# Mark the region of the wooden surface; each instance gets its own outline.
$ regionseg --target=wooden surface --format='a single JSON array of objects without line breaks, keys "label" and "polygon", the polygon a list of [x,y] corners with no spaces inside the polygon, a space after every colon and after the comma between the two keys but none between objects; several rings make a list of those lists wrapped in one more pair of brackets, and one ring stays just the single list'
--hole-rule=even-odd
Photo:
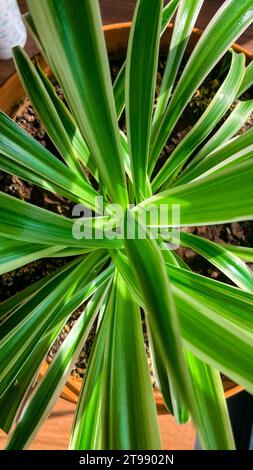
[{"label": "wooden surface", "polygon": [[[59,399],[52,413],[47,420],[38,433],[35,439],[29,448],[35,450],[67,450],[75,407],[75,405],[64,400]],[[192,424],[190,423],[180,426],[176,425],[174,418],[172,416],[161,414],[158,418],[161,431],[165,429],[166,431],[163,440],[163,448],[166,450],[189,450],[193,449],[195,438],[195,432]],[[3,449],[6,441],[6,436],[0,429],[0,449]]]},{"label": "wooden surface", "polygon": [[[101,10],[104,24],[107,24],[131,20],[136,0],[100,0]],[[213,16],[217,10],[222,4],[224,0],[204,0],[204,4],[196,24],[199,28],[204,28]],[[12,60],[0,61],[0,84],[13,73],[15,69]],[[238,41],[238,43],[249,49],[253,52],[253,26],[251,26]],[[30,56],[33,56],[38,51],[36,46],[30,37],[28,39],[26,49]],[[27,9],[25,0],[18,0],[22,13],[28,10]]]}]

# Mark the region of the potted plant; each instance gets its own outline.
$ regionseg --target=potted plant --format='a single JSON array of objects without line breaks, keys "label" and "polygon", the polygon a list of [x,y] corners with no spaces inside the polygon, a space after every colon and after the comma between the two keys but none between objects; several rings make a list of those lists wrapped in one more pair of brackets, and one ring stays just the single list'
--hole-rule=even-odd
[{"label": "potted plant", "polygon": [[[252,249],[220,245],[183,231],[178,235],[173,226],[200,226],[252,219],[251,181],[252,177],[251,146],[252,130],[233,138],[252,110],[252,101],[237,101],[253,82],[252,65],[245,66],[245,55],[232,51],[230,63],[223,67],[224,80],[204,113],[165,162],[158,159],[162,150],[189,101],[201,83],[253,18],[253,9],[250,1],[227,0],[197,43],[177,82],[177,76],[188,39],[204,0],[171,1],[163,10],[163,1],[138,0],[128,45],[126,62],[112,88],[106,49],[97,1],[71,2],[64,0],[40,2],[29,0],[30,14],[27,20],[51,69],[62,87],[68,107],[58,98],[46,76],[38,65],[34,66],[21,49],[14,48],[15,62],[24,87],[63,160],[58,159],[23,131],[3,112],[0,116],[0,168],[76,202],[72,220],[0,193],[1,266],[8,271],[40,257],[74,257],[64,267],[0,304],[1,413],[0,424],[10,435],[6,449],[25,449],[57,399],[96,318],[97,330],[85,378],[80,391],[70,446],[74,449],[160,449],[160,440],[153,394],[143,341],[141,311],[145,318],[156,379],[167,407],[181,423],[193,418],[202,446],[207,449],[234,449],[234,443],[219,371],[223,372],[252,392],[252,274],[244,261],[252,260]],[[234,283],[236,287],[193,273],[167,242],[192,248],[213,263]],[[39,383],[27,398],[50,346],[73,311],[85,302],[86,306]],[[178,6],[178,10],[160,93],[153,113],[160,37]],[[119,129],[117,121],[126,108],[127,138]],[[175,212],[180,205],[180,219],[175,222]],[[236,100],[237,107],[227,117],[227,113]]]}]

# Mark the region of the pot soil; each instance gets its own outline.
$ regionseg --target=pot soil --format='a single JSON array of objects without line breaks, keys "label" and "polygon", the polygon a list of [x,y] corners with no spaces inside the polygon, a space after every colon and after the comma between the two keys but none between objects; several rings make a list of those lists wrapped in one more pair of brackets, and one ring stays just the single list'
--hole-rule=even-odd
[{"label": "pot soil", "polygon": [[[24,98],[24,91],[17,75],[16,73],[1,87],[0,108],[15,119],[17,123],[53,153],[61,158],[47,135],[27,98]],[[26,201],[62,215],[71,216],[73,204],[61,196],[48,192],[18,178],[1,172],[0,177],[0,190]],[[210,102],[221,83],[216,77],[217,66],[216,70],[208,77],[196,93],[184,113],[161,155],[160,160],[161,165],[191,128]],[[0,276],[0,301],[4,300],[34,282],[53,272],[68,262],[66,258],[58,259],[39,260],[12,272]],[[224,242],[239,245],[252,246],[253,238],[253,224],[249,222],[205,227],[197,227],[186,229],[191,232],[217,242]],[[112,80],[116,77],[125,56],[130,27],[130,23],[124,23],[103,28],[111,60],[111,66]],[[80,389],[95,332],[94,327],[86,344],[62,393],[62,397],[76,403]],[[190,249],[180,248],[179,253],[194,272],[225,282],[230,282],[220,271]],[[48,355],[47,361],[43,366],[40,373],[40,377],[45,373],[46,369],[66,336],[83,309],[82,307],[73,313]],[[161,47],[161,56],[157,78],[157,87],[159,88],[164,69],[166,53],[171,34],[171,24],[162,38]],[[224,391],[227,397],[239,392],[242,388],[223,376]],[[154,391],[159,415],[167,412],[161,396],[158,391]],[[194,29],[192,37],[188,47],[189,54],[202,33],[200,30]],[[50,70],[40,56],[39,61],[46,73],[50,76]],[[253,126],[253,116],[240,131],[243,132],[248,128]],[[53,78],[53,83],[59,96],[64,99],[61,90]],[[243,51],[246,55],[249,62],[252,57],[247,51]],[[121,120],[121,128],[125,129],[124,116]],[[235,46],[236,51],[242,51],[239,46]],[[148,345],[146,339],[146,346],[148,354]]]}]

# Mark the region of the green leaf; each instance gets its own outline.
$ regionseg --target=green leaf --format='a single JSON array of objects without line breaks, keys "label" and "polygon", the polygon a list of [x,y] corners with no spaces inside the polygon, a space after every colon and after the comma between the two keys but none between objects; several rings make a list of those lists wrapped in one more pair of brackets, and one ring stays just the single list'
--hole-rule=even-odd
[{"label": "green leaf", "polygon": [[63,250],[61,246],[61,249],[53,254],[48,256],[50,258],[59,258],[77,256],[92,253],[90,252],[94,251],[94,248],[91,247],[86,249],[78,248],[63,248]]},{"label": "green leaf", "polygon": [[[110,239],[106,236],[106,226],[110,218],[99,217],[92,219],[88,218],[79,220],[82,226],[90,228],[97,222],[99,226],[97,230],[96,237],[86,238],[83,237],[79,239],[75,238],[73,232],[73,220],[67,218],[37,207],[8,195],[0,192],[0,207],[1,211],[0,230],[0,235],[18,240],[30,242],[34,243],[35,239],[38,244],[60,245],[85,249],[91,247],[95,249],[106,247],[109,248],[118,248],[122,247],[122,240],[116,238]],[[102,230],[104,225],[105,233]]]},{"label": "green leaf", "polygon": [[[167,408],[174,416],[178,424],[183,424],[187,422],[190,418],[189,413],[183,404],[181,399],[170,380],[168,372],[167,364],[160,352],[159,342],[157,336],[155,335],[150,327],[149,323],[148,314],[145,318],[148,332],[148,337],[151,359],[157,385],[162,394]],[[169,251],[167,247],[163,247],[166,245],[159,240],[159,245],[161,249],[162,254],[165,261],[176,262],[172,251]]]},{"label": "green leaf", "polygon": [[45,75],[38,62],[35,62],[36,70],[53,104],[56,111],[59,116],[66,133],[71,141],[72,146],[74,151],[83,165],[88,168],[89,171],[93,176],[96,180],[96,168],[92,160],[91,155],[87,146],[83,139],[77,126],[72,116],[67,107],[62,100],[58,96],[54,87],[48,77]]},{"label": "green leaf", "polygon": [[[0,317],[1,321],[8,314],[18,306],[25,301],[38,290],[49,280],[56,274],[54,273],[48,275],[36,282],[30,285],[13,296],[8,298],[4,301],[0,303]],[[1,243],[3,239],[1,236]],[[56,273],[58,272],[57,270]]]},{"label": "green leaf", "polygon": [[126,173],[132,185],[133,180],[131,168],[131,163],[129,155],[129,150],[127,137],[122,130],[121,132],[120,130],[120,136],[122,149],[124,161],[124,165]]},{"label": "green leaf", "polygon": [[58,397],[85,342],[89,333],[91,327],[98,312],[106,292],[103,287],[98,289],[77,321],[60,348],[53,362],[48,369],[40,384],[36,387],[18,421],[16,426],[11,434],[5,449],[22,449],[27,448],[34,437],[38,429],[48,416]]},{"label": "green leaf", "polygon": [[247,333],[243,328],[240,328],[231,322],[223,320],[218,314],[218,307],[214,311],[196,297],[194,289],[190,289],[189,292],[183,291],[179,287],[174,287],[173,292],[178,310],[180,315],[182,334],[184,338],[184,346],[201,360],[216,368],[236,382],[242,384],[251,394],[253,391],[252,370],[253,350],[253,335]]},{"label": "green leaf", "polygon": [[234,254],[238,257],[246,262],[253,262],[253,248],[244,246],[240,246],[227,244],[222,244],[223,247]]},{"label": "green leaf", "polygon": [[172,284],[181,289],[192,293],[193,297],[201,299],[202,304],[210,307],[211,309],[215,310],[222,320],[226,320],[236,325],[249,334],[251,334],[253,330],[253,323],[252,312],[253,298],[252,293],[250,293],[224,283],[219,282],[194,273],[187,270],[176,268],[168,265],[167,268],[172,280]]},{"label": "green leaf", "polygon": [[183,424],[187,422],[190,417],[189,413],[183,404],[178,393],[173,386],[170,380],[166,361],[164,361],[164,358],[160,351],[159,338],[154,334],[152,329],[150,328],[148,314],[145,318],[148,334],[149,347],[151,358],[153,371],[155,376],[156,383],[158,388],[162,394],[166,407],[169,412],[173,414],[178,424]]},{"label": "green leaf", "polygon": [[26,244],[17,242],[12,240],[4,239],[4,243],[1,238],[0,255],[0,275],[9,272],[35,260],[53,255],[57,251],[62,247],[52,246],[50,247],[46,246],[42,246],[38,244]]},{"label": "green leaf", "polygon": [[[28,356],[31,352],[31,347],[36,339],[35,346],[41,334],[45,331],[53,319],[57,318],[57,325],[59,321],[58,315],[62,316],[62,309],[64,313],[64,322],[69,314],[69,305],[76,301],[70,298],[78,287],[78,282],[84,279],[85,285],[92,277],[92,271],[97,263],[101,264],[101,255],[95,254],[81,261],[68,275],[63,278],[47,296],[42,298],[37,305],[37,296],[30,301],[32,308],[28,311],[26,305],[12,314],[0,327],[1,341],[0,339],[1,351],[0,355],[2,367],[0,374],[1,379],[0,388],[0,394],[3,393],[6,382],[6,378],[11,370],[12,377],[17,362],[21,357],[25,356],[28,349]],[[86,286],[77,294],[79,304],[74,306],[73,311],[82,303],[85,295],[94,289],[94,283]],[[41,291],[38,296],[41,298]],[[36,355],[32,358],[35,360]],[[45,352],[41,359],[44,357]],[[49,349],[51,343],[48,346]]]},{"label": "green leaf", "polygon": [[[181,343],[180,335],[180,331],[177,314],[173,300],[170,283],[165,270],[165,264],[155,241],[149,238],[137,238],[125,236],[124,243],[126,251],[138,284],[138,286],[145,301],[145,309],[149,315],[148,320],[153,336],[155,335],[160,345],[160,353],[167,365],[168,372],[172,382],[186,407],[191,411],[192,405],[191,389],[188,385],[188,378],[185,365]],[[127,221],[135,230],[135,234],[141,227],[129,212]]]},{"label": "green leaf", "polygon": [[[253,199],[252,190],[253,166],[252,161],[246,161],[237,165],[203,177],[190,183],[162,192],[146,200],[134,209],[141,218],[146,215],[147,209],[151,214],[151,220],[155,219],[152,214],[156,216],[156,219],[151,226],[156,227],[168,227],[173,225],[173,214],[172,210],[173,206],[177,205],[180,212],[180,226],[188,226],[209,225],[253,219]],[[159,209],[157,218],[157,209]]]},{"label": "green leaf", "polygon": [[237,54],[233,52],[231,67],[226,79],[223,83],[207,108],[200,118],[190,131],[180,143],[173,152],[153,181],[152,186],[154,193],[163,183],[163,189],[167,189],[175,178],[183,166],[191,156],[193,153],[215,127],[220,120],[229,109],[233,102],[243,77],[245,68],[245,58],[243,54]]},{"label": "green leaf", "polygon": [[253,18],[253,8],[251,0],[244,0],[244,2],[238,2],[238,0],[226,0],[208,25],[197,44],[181,76],[171,100],[167,108],[162,122],[151,150],[151,161],[155,162],[176,124],[180,116],[196,90],[217,63],[233,43],[251,23]]},{"label": "green leaf", "polygon": [[[240,153],[233,155],[231,155],[231,157],[224,161],[214,166],[209,170],[204,173],[204,177],[209,175],[214,174],[218,175],[222,177],[225,171],[234,168],[235,172],[237,170],[236,169],[240,168],[241,163],[246,162],[247,162],[251,163],[252,159],[253,150],[253,146],[250,147],[252,148],[245,149]],[[201,179],[201,175],[200,178],[196,178]]]},{"label": "green leaf", "polygon": [[192,168],[189,164],[189,171],[187,171],[183,174],[182,178],[179,178],[179,185],[184,184],[197,178],[204,175],[205,177],[207,172],[211,173],[218,170],[220,168],[225,167],[231,163],[246,159],[251,157],[253,152],[252,137],[253,139],[253,130],[249,128],[249,130],[241,135],[234,138],[215,149],[209,154],[195,165]]},{"label": "green leaf", "polygon": [[164,33],[167,27],[174,15],[178,7],[180,0],[169,0],[169,2],[164,7],[162,13],[161,36]]},{"label": "green leaf", "polygon": [[50,138],[58,150],[68,166],[72,169],[73,172],[82,176],[84,173],[72,144],[70,136],[66,133],[65,128],[49,95],[45,87],[29,57],[18,45],[12,50],[15,65],[24,88]]},{"label": "green leaf", "polygon": [[82,135],[88,147],[113,201],[121,204],[125,208],[127,201],[126,186],[117,120],[105,43],[103,34],[100,14],[97,0],[87,0],[81,3],[59,0],[55,2],[48,0],[41,2],[34,0],[29,0],[28,4],[35,26],[44,48],[50,65],[56,74],[68,103]]},{"label": "green leaf", "polygon": [[121,68],[113,85],[113,90],[117,117],[118,121],[120,119],[125,107],[125,89],[126,69],[126,63],[125,61],[123,65]]},{"label": "green leaf", "polygon": [[[54,329],[47,329],[52,326],[49,321],[43,327],[43,331],[36,335],[36,338],[31,341],[28,348],[26,348],[25,353],[18,357],[12,368],[4,379],[3,386],[1,393],[0,404],[2,411],[0,419],[0,427],[7,433],[9,432],[23,404],[23,401],[29,389],[34,387],[39,370],[46,353],[50,346],[57,337],[64,325],[64,319],[60,321],[58,312],[54,319],[55,324]],[[13,317],[22,312],[20,308]]]},{"label": "green leaf", "polygon": [[[88,207],[92,210],[96,210],[96,197],[101,197],[100,194],[95,192],[91,186],[86,190],[81,189],[77,188],[77,192],[73,187],[73,193],[71,188],[65,187],[65,188],[58,186],[53,182],[48,180],[41,174],[36,173],[31,167],[29,168],[18,161],[19,157],[14,160],[10,159],[10,153],[7,159],[5,155],[0,155],[0,169],[5,172],[21,178],[26,181],[30,182],[51,192],[59,194],[63,196],[68,199],[84,205],[86,207]],[[84,193],[86,195],[79,196],[75,194],[76,192],[80,193]],[[84,180],[81,185],[85,184]]]},{"label": "green leaf", "polygon": [[238,98],[246,92],[253,84],[253,62],[251,61],[247,67],[246,70],[244,78],[237,95]]},{"label": "green leaf", "polygon": [[38,34],[38,32],[35,25],[31,14],[29,13],[31,12],[27,12],[22,15],[22,19],[28,31],[37,45],[40,50],[43,54],[44,58],[46,59],[46,54]]},{"label": "green leaf", "polygon": [[[185,351],[186,362],[194,392],[195,401],[194,420],[198,431],[198,435],[203,448],[208,449],[233,449],[234,445],[233,436],[221,380],[219,372],[215,369],[206,364],[197,358],[189,351]],[[184,262],[180,257],[179,257],[163,243],[161,247],[163,256],[166,262],[170,263],[174,266],[189,270],[188,266]],[[181,407],[180,401],[175,396],[174,401],[181,411]]]},{"label": "green leaf", "polygon": [[180,232],[180,244],[183,246],[190,247],[208,260],[219,269],[239,287],[253,293],[253,276],[251,270],[235,255],[224,248],[223,246],[205,239],[186,232]]},{"label": "green leaf", "polygon": [[101,420],[101,402],[102,380],[102,370],[104,357],[106,333],[106,324],[104,314],[99,324],[98,328],[91,351],[87,367],[85,379],[83,381],[74,418],[69,448],[72,450],[80,450],[101,449],[101,435],[100,430]]},{"label": "green leaf", "polygon": [[[171,281],[173,295],[175,299],[185,349],[191,352],[201,360],[221,371],[237,383],[241,383],[251,394],[253,390],[253,382],[251,373],[253,354],[253,321],[252,314],[253,298],[251,294],[225,284],[221,283],[170,265],[166,267]],[[146,300],[137,282],[133,282],[134,272],[130,266],[126,257],[119,252],[114,258],[115,264],[129,287],[142,307],[147,310]],[[205,295],[203,291],[203,285],[205,289]]]},{"label": "green leaf", "polygon": [[234,136],[235,136],[253,112],[253,99],[248,101],[243,101],[239,102],[229,116],[222,125],[217,131],[206,143],[187,165],[186,169],[180,174],[175,184],[183,184],[191,180],[191,178],[188,178],[188,172],[194,167],[202,160],[214,151],[218,151],[219,147],[226,143]]},{"label": "green leaf", "polygon": [[12,425],[16,415],[22,405],[21,403],[25,396],[28,389],[32,386],[38,372],[41,364],[47,352],[58,336],[71,313],[81,306],[99,287],[104,287],[104,283],[110,279],[113,269],[109,268],[87,284],[87,280],[95,276],[93,275],[88,276],[86,272],[77,289],[69,302],[59,308],[57,312],[42,325],[36,336],[32,335],[28,346],[23,353],[18,355],[12,368],[6,376],[2,384],[4,386],[0,400],[3,411],[1,415],[1,424],[4,430],[8,431]]},{"label": "green leaf", "polygon": [[[65,267],[57,271],[53,276],[48,279],[46,277],[44,284],[20,305],[11,313],[5,321],[1,322],[0,329],[0,342],[23,322],[30,314],[51,292],[55,290],[60,283],[73,271],[80,262],[80,257],[79,259],[67,264]],[[104,263],[105,259],[101,254],[101,252],[95,252],[87,257],[84,271],[84,275],[93,275],[93,278],[97,273],[97,268],[101,268],[101,263]],[[84,279],[86,285],[90,278],[88,277]]]},{"label": "green leaf", "polygon": [[[114,97],[116,108],[117,116],[119,121],[125,106],[125,81],[126,67],[126,63],[124,63],[120,70],[120,71],[113,85]],[[162,15],[161,36],[166,29],[178,6],[180,0],[170,0],[168,4],[163,8]]]},{"label": "green leaf", "polygon": [[[155,2],[151,0],[138,0],[129,39],[126,64],[126,115],[128,140],[132,169],[136,200],[141,201],[147,194],[147,174],[148,158],[150,142],[152,115],[155,92],[157,66],[158,62],[160,29],[163,1],[159,0]],[[142,47],[142,55],[138,54]]]},{"label": "green leaf", "polygon": [[[87,375],[80,396],[73,429],[71,445],[71,449],[88,449],[93,448],[98,449],[119,448],[123,449],[136,448],[160,448],[159,434],[150,378],[145,355],[139,311],[136,304],[129,293],[124,282],[117,274],[114,283],[113,289],[100,325],[89,363]],[[136,409],[136,397],[140,398]],[[122,411],[122,404],[125,404],[124,413]],[[129,406],[129,400],[132,400],[132,406]],[[113,336],[107,335],[110,330]],[[126,347],[121,347],[123,341]]]},{"label": "green leaf", "polygon": [[124,281],[116,270],[111,295],[104,315],[107,329],[102,376],[101,405],[101,423],[100,428],[102,449],[160,449],[161,445],[155,405],[150,376],[144,344],[141,321],[140,310]]},{"label": "green leaf", "polygon": [[222,384],[221,378],[219,372],[194,356],[191,352],[186,352],[186,360],[193,387],[197,412],[195,415],[195,422],[198,432],[199,439],[203,448],[207,450],[235,450],[234,440]]},{"label": "green leaf", "polygon": [[97,209],[95,198],[100,195],[83,179],[79,177],[69,169],[45,148],[23,130],[11,119],[0,111],[0,130],[1,134],[0,143],[0,168],[3,170],[19,176],[46,189],[60,194],[72,200],[82,203],[93,210]]},{"label": "green leaf", "polygon": [[152,141],[160,126],[162,119],[171,95],[176,78],[184,53],[195,23],[204,0],[182,0],[179,4],[169,49],[166,66],[164,72],[159,94],[153,119],[152,132]]}]

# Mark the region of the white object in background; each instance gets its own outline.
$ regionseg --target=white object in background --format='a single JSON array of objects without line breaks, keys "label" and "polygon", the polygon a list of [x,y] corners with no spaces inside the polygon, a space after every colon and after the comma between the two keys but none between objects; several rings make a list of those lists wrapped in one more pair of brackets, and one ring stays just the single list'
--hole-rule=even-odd
[{"label": "white object in background", "polygon": [[16,0],[0,0],[0,59],[8,59],[12,57],[12,47],[19,45],[23,47],[25,44],[27,36],[26,29],[21,17],[20,11]]}]

